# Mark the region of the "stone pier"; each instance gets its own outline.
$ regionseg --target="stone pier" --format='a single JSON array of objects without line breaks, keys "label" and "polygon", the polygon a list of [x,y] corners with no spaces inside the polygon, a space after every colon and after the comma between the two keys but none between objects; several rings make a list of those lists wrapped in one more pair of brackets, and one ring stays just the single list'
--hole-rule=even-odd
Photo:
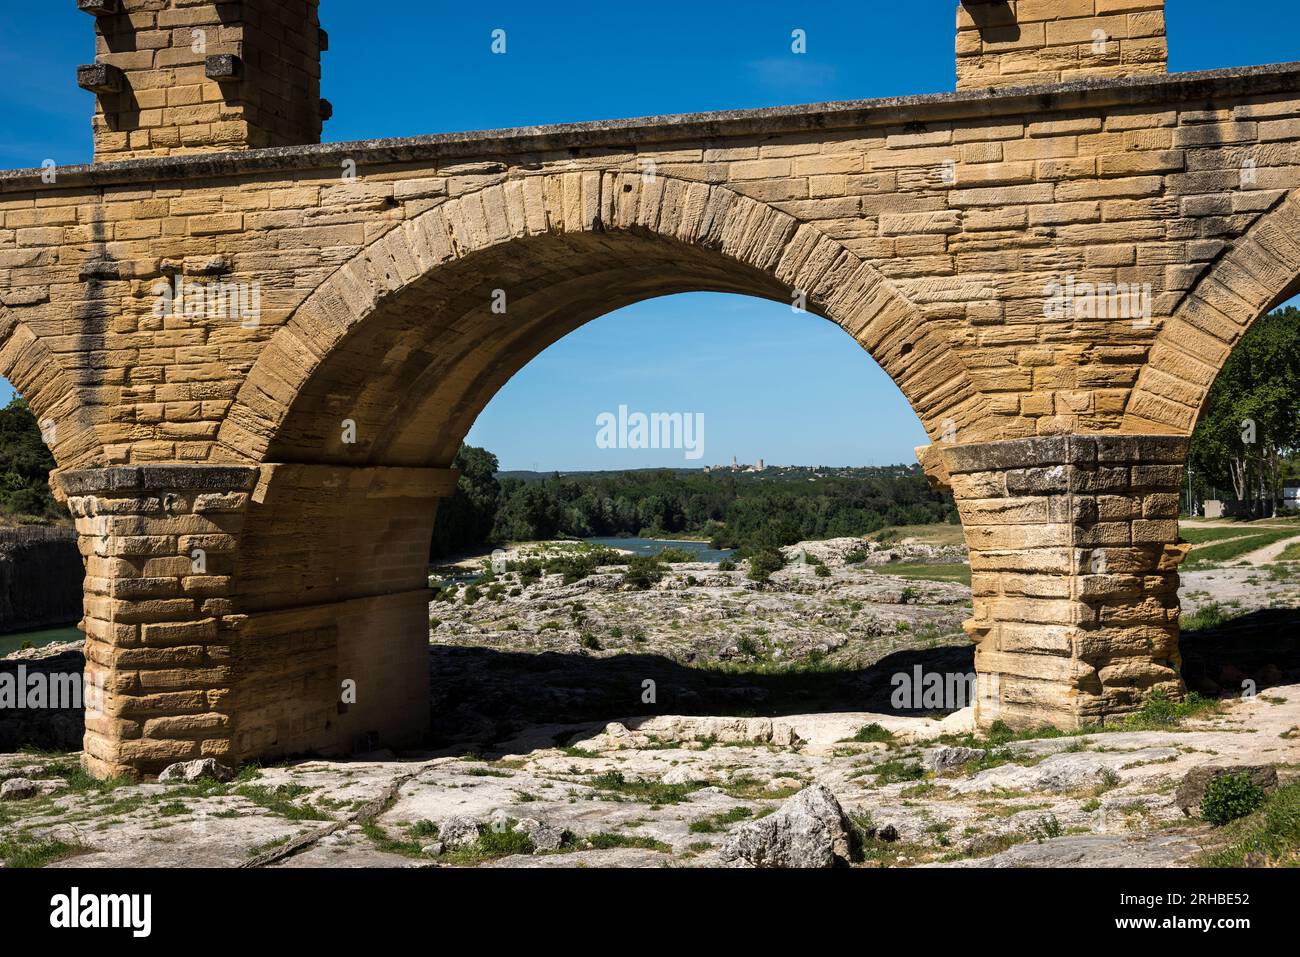
[{"label": "stone pier", "polygon": [[239,764],[243,759],[308,753],[335,754],[416,743],[429,720],[427,550],[438,499],[450,493],[456,475],[445,470],[367,469],[320,466],[160,466],[64,471],[55,475],[55,487],[72,512],[87,570],[84,620],[87,685],[100,690],[100,708],[87,708],[85,762],[99,776],[156,772],[172,762],[208,756]]},{"label": "stone pier", "polygon": [[972,568],[973,615],[964,628],[977,643],[975,665],[984,689],[976,706],[981,727],[1000,719],[1014,727],[1050,725],[1075,729],[1134,711],[1154,688],[1180,694],[1178,565],[1187,551],[1178,541],[1179,494],[1188,439],[1176,436],[1066,435],[947,447],[942,452],[962,520]]}]

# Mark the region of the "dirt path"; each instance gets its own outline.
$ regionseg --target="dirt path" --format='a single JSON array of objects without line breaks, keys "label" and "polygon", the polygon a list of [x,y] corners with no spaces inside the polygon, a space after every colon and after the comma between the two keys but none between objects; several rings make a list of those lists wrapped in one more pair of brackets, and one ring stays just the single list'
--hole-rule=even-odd
[{"label": "dirt path", "polygon": [[1271,544],[1241,556],[1235,560],[1253,566],[1259,566],[1274,563],[1279,557],[1290,545],[1300,543],[1300,534]]},{"label": "dirt path", "polygon": [[1291,527],[1292,523],[1273,520],[1260,520],[1253,522],[1245,522],[1229,519],[1213,519],[1209,520],[1201,519],[1189,520],[1183,517],[1180,521],[1181,526],[1187,528],[1240,528],[1244,534],[1252,534],[1262,529],[1274,529]]}]

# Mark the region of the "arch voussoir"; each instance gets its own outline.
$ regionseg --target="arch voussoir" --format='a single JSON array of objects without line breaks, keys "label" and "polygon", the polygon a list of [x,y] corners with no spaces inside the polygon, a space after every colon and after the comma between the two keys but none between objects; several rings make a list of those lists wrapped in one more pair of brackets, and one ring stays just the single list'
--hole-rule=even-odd
[{"label": "arch voussoir", "polygon": [[4,305],[0,305],[0,375],[7,379],[24,398],[39,421],[52,426],[43,425],[42,432],[58,465],[63,468],[86,467],[105,463],[105,449],[85,402],[86,391],[62,365],[57,357],[39,337]]},{"label": "arch voussoir", "polygon": [[1300,277],[1300,241],[1293,238],[1300,233],[1300,191],[1294,191],[1263,216],[1204,273],[1157,335],[1126,407],[1121,431],[1133,433],[1171,432],[1188,436],[1193,431],[1214,380],[1235,345],[1259,317],[1285,297]]},{"label": "arch voussoir", "polygon": [[[774,296],[776,287],[806,294],[810,309],[836,322],[865,347],[898,382],[933,436],[944,396],[976,395],[964,364],[940,331],[926,332],[922,313],[873,265],[815,227],[779,209],[720,185],[619,169],[528,173],[450,199],[377,238],[305,299],[254,366],[218,436],[227,455],[246,461],[250,432],[260,437],[251,445],[254,456],[265,454],[290,412],[294,397],[338,345],[386,300],[413,285],[436,277],[441,266],[515,242],[549,235],[614,233],[646,236],[708,250],[736,263],[739,271],[768,277],[770,285],[758,294]],[[924,392],[907,388],[912,379],[924,384]],[[279,371],[278,381],[264,378],[271,367]]]}]

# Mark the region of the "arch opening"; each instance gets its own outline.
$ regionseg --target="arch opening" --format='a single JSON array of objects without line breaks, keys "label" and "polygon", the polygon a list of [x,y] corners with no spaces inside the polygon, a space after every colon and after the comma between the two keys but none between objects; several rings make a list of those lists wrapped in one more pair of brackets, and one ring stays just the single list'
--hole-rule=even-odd
[{"label": "arch opening", "polygon": [[1296,282],[1251,324],[1228,354],[1204,397],[1191,438],[1180,535],[1191,549],[1182,569],[1184,627],[1182,637],[1185,682],[1190,689],[1211,696],[1253,692],[1293,681],[1300,672],[1300,654],[1292,638],[1300,621],[1291,599],[1300,560],[1300,436],[1300,300],[1291,298]]},{"label": "arch opening", "polygon": [[[380,307],[342,339],[299,392],[266,454],[269,461],[312,461],[391,466],[447,466],[479,412],[506,381],[550,345],[591,320],[638,301],[689,291],[729,292],[788,302],[790,292],[772,277],[725,260],[720,254],[693,250],[660,239],[634,236],[581,234],[553,239],[526,239],[502,245],[476,257],[450,264]],[[356,422],[357,441],[349,446],[338,440],[337,424],[347,417]]]},{"label": "arch opening", "polygon": [[[552,229],[500,239],[423,269],[413,269],[421,254],[400,248],[398,238],[309,299],[278,336],[294,361],[254,370],[221,435],[228,450],[260,459],[260,476],[228,567],[242,621],[235,642],[239,658],[259,663],[232,688],[240,717],[233,747],[239,754],[319,749],[323,738],[342,751],[369,735],[391,741],[428,724],[429,675],[416,664],[428,658],[428,554],[437,502],[453,492],[457,476],[448,469],[476,417],[507,381],[549,346],[591,320],[633,303],[685,292],[732,293],[790,305],[805,299],[807,312],[834,322],[879,362],[923,421],[970,413],[973,403],[960,361],[885,281],[844,249],[751,202],[734,237],[721,224],[714,240],[689,242],[659,224],[655,227]],[[336,680],[386,688],[382,701],[370,697],[339,712],[333,705]],[[277,673],[268,690],[267,671],[288,656],[297,663],[291,676]],[[343,283],[363,277],[366,291],[342,290]],[[308,693],[292,693],[284,680],[309,684]]]}]

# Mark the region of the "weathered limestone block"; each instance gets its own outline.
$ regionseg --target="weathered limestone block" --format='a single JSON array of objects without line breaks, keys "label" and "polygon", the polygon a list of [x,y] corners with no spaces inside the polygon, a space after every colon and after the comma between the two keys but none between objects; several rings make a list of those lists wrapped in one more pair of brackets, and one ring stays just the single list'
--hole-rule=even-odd
[{"label": "weathered limestone block", "polygon": [[977,702],[977,720],[985,726],[1000,718],[1014,726],[1049,724],[1072,727],[1098,723],[1136,709],[1153,688],[1179,693],[1177,564],[1186,550],[1176,547],[1178,492],[1188,440],[1177,436],[1064,435],[940,448],[955,493],[971,555],[973,614],[965,629],[977,641],[976,664],[983,690]]},{"label": "weathered limestone block", "polygon": [[115,0],[111,2],[79,2],[83,9],[96,15],[96,61],[80,84],[101,94],[93,127],[96,161],[198,152],[318,143],[323,119],[327,119],[320,96],[320,57],[325,37],[318,24],[317,0],[245,0],[238,4],[206,0]]}]

